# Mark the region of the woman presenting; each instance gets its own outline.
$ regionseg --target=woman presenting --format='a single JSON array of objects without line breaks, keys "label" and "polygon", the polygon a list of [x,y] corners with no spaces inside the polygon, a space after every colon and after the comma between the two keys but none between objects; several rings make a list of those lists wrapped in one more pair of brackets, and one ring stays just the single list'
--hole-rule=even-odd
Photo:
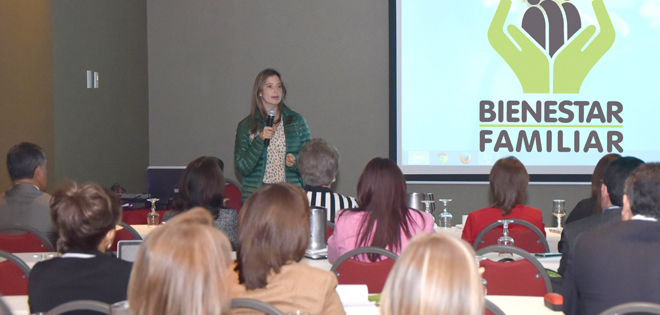
[{"label": "woman presenting", "polygon": [[[301,115],[289,109],[283,102],[286,95],[286,89],[278,72],[272,69],[265,69],[258,74],[254,82],[251,103],[251,113],[238,124],[235,142],[235,165],[243,176],[242,189],[242,199],[243,203],[260,185],[288,182],[303,188],[303,182],[297,170],[297,163],[298,151],[311,137],[306,121]],[[275,112],[272,127],[267,126],[268,111]],[[270,144],[266,145],[264,140],[268,140]]]}]

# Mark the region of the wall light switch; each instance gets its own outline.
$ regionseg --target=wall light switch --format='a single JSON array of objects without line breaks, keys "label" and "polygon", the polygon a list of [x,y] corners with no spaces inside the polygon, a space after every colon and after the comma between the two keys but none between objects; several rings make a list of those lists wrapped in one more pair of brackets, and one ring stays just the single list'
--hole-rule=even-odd
[{"label": "wall light switch", "polygon": [[87,70],[86,73],[86,78],[87,88],[90,89],[92,88],[93,83],[93,77],[92,72],[91,70]]},{"label": "wall light switch", "polygon": [[94,72],[94,89],[99,88],[99,74],[98,72]]}]

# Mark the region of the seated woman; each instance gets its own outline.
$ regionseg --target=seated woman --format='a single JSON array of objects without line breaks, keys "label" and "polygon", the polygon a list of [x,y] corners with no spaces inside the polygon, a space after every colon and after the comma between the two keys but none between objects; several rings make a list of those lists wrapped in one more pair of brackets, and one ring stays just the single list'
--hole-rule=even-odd
[{"label": "seated woman", "polygon": [[170,220],[167,224],[155,230],[147,236],[137,254],[128,288],[128,300],[132,315],[177,315],[181,314],[202,315],[221,315],[229,307],[229,297],[227,281],[230,270],[230,244],[226,236],[214,227],[214,221],[209,212],[201,208],[195,208]]},{"label": "seated woman", "polygon": [[[333,264],[340,256],[355,248],[372,246],[387,249],[398,255],[406,246],[410,238],[421,232],[433,233],[433,218],[431,214],[408,208],[406,203],[407,199],[406,185],[404,177],[398,166],[392,160],[381,158],[374,158],[368,163],[360,177],[357,188],[359,208],[342,210],[337,217],[333,234],[328,240],[328,260]],[[380,260],[381,256],[374,254],[367,254],[366,259],[373,262]],[[365,257],[358,257],[358,260],[365,260]]]},{"label": "seated woman", "polygon": [[[251,298],[270,303],[285,313],[303,313],[332,315],[337,314],[346,314],[336,291],[337,279],[333,273],[297,263],[303,258],[310,239],[310,209],[303,190],[291,184],[281,183],[261,187],[247,199],[240,212],[238,241],[235,278],[230,285],[231,298]],[[228,314],[263,314],[249,309],[231,309]]]},{"label": "seated woman", "polygon": [[126,300],[127,290],[132,264],[106,254],[106,250],[111,246],[115,235],[115,226],[121,221],[121,204],[118,198],[93,182],[81,186],[75,183],[69,183],[56,190],[52,197],[50,209],[52,219],[59,231],[58,250],[62,256],[37,263],[32,269],[29,279],[28,290],[30,313],[46,312],[61,304],[76,300],[94,300],[110,304]]},{"label": "seated woman", "polygon": [[490,190],[493,200],[490,207],[471,212],[468,216],[462,234],[462,238],[470,244],[473,244],[479,233],[486,227],[492,223],[504,219],[519,219],[527,221],[536,226],[545,235],[543,219],[542,214],[540,210],[522,204],[525,195],[529,180],[529,176],[524,166],[519,160],[514,157],[507,157],[499,160],[493,165],[489,176]]},{"label": "seated woman", "polygon": [[414,237],[395,264],[388,277],[380,300],[380,310],[382,315],[433,315],[437,314],[454,315],[479,315],[484,313],[484,289],[478,269],[474,251],[465,242],[443,233],[434,234],[424,234]]},{"label": "seated woman", "polygon": [[233,209],[224,209],[225,180],[222,169],[223,163],[220,159],[213,157],[202,156],[189,163],[184,172],[179,185],[179,200],[175,201],[172,206],[173,210],[165,214],[164,222],[175,216],[194,207],[202,207],[209,211],[214,218],[215,222],[215,226],[228,236],[233,248],[235,248],[237,236],[237,212]]}]

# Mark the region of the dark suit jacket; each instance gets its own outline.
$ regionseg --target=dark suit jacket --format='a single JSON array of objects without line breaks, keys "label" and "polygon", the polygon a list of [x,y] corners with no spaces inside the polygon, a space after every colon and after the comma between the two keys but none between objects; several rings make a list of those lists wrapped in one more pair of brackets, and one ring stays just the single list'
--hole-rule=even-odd
[{"label": "dark suit jacket", "polygon": [[565,223],[566,225],[572,222],[577,221],[590,216],[594,214],[594,207],[596,200],[595,198],[587,198],[582,200],[575,206],[566,219]]},{"label": "dark suit jacket", "polygon": [[34,228],[45,235],[51,242],[54,247],[56,247],[56,241],[58,237],[58,232],[56,227],[51,220],[49,207],[51,196],[37,189],[33,184],[21,183],[13,186],[13,188],[0,196],[0,225],[9,224],[20,224],[29,226]]},{"label": "dark suit jacket", "polygon": [[609,209],[600,214],[595,214],[589,217],[567,224],[562,231],[560,242],[558,246],[562,254],[559,267],[557,271],[562,277],[565,273],[566,267],[574,253],[573,251],[578,239],[583,233],[602,228],[607,227],[616,223],[621,222],[621,207]]},{"label": "dark suit jacket", "polygon": [[655,222],[631,220],[618,223],[608,227],[583,234],[577,242],[573,258],[568,266],[564,282],[564,310],[566,315],[581,314],[598,314],[610,307],[628,302],[638,301],[645,302],[660,303],[660,222]]},{"label": "dark suit jacket", "polygon": [[[65,253],[71,253],[92,255],[92,258],[58,257],[37,263],[33,268],[30,274],[28,288],[28,301],[31,313],[46,312],[59,305],[73,300],[94,300],[111,304],[126,300],[128,284],[132,267],[132,263],[124,261],[97,251],[86,252],[76,251],[70,251]],[[95,312],[76,312],[76,314],[99,314]]]}]

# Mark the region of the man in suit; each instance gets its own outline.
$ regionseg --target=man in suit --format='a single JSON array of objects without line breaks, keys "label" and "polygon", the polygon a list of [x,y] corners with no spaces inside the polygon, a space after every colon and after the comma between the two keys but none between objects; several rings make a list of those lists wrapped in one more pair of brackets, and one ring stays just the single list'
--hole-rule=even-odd
[{"label": "man in suit", "polygon": [[623,221],[604,228],[585,233],[578,239],[572,260],[568,263],[564,283],[564,310],[566,315],[581,314],[598,314],[613,306],[634,301],[660,303],[660,225],[658,221],[660,214],[660,163],[649,163],[640,166],[634,170],[625,183],[621,217]]},{"label": "man in suit", "polygon": [[44,192],[47,182],[46,157],[41,148],[36,144],[24,142],[11,147],[7,156],[7,169],[14,186],[0,196],[0,225],[13,224],[19,224],[31,227],[44,234],[55,247],[58,233],[57,229],[51,220],[49,207],[51,196]]},{"label": "man in suit", "polygon": [[606,227],[621,221],[621,208],[623,205],[623,197],[625,180],[632,172],[636,168],[644,162],[639,159],[634,157],[622,157],[611,162],[606,169],[604,173],[601,188],[601,204],[603,208],[602,213],[593,215],[568,224],[563,229],[559,245],[560,250],[562,254],[560,265],[557,271],[560,275],[564,276],[567,265],[573,255],[572,251],[575,247],[576,242],[580,235],[593,230]]}]

